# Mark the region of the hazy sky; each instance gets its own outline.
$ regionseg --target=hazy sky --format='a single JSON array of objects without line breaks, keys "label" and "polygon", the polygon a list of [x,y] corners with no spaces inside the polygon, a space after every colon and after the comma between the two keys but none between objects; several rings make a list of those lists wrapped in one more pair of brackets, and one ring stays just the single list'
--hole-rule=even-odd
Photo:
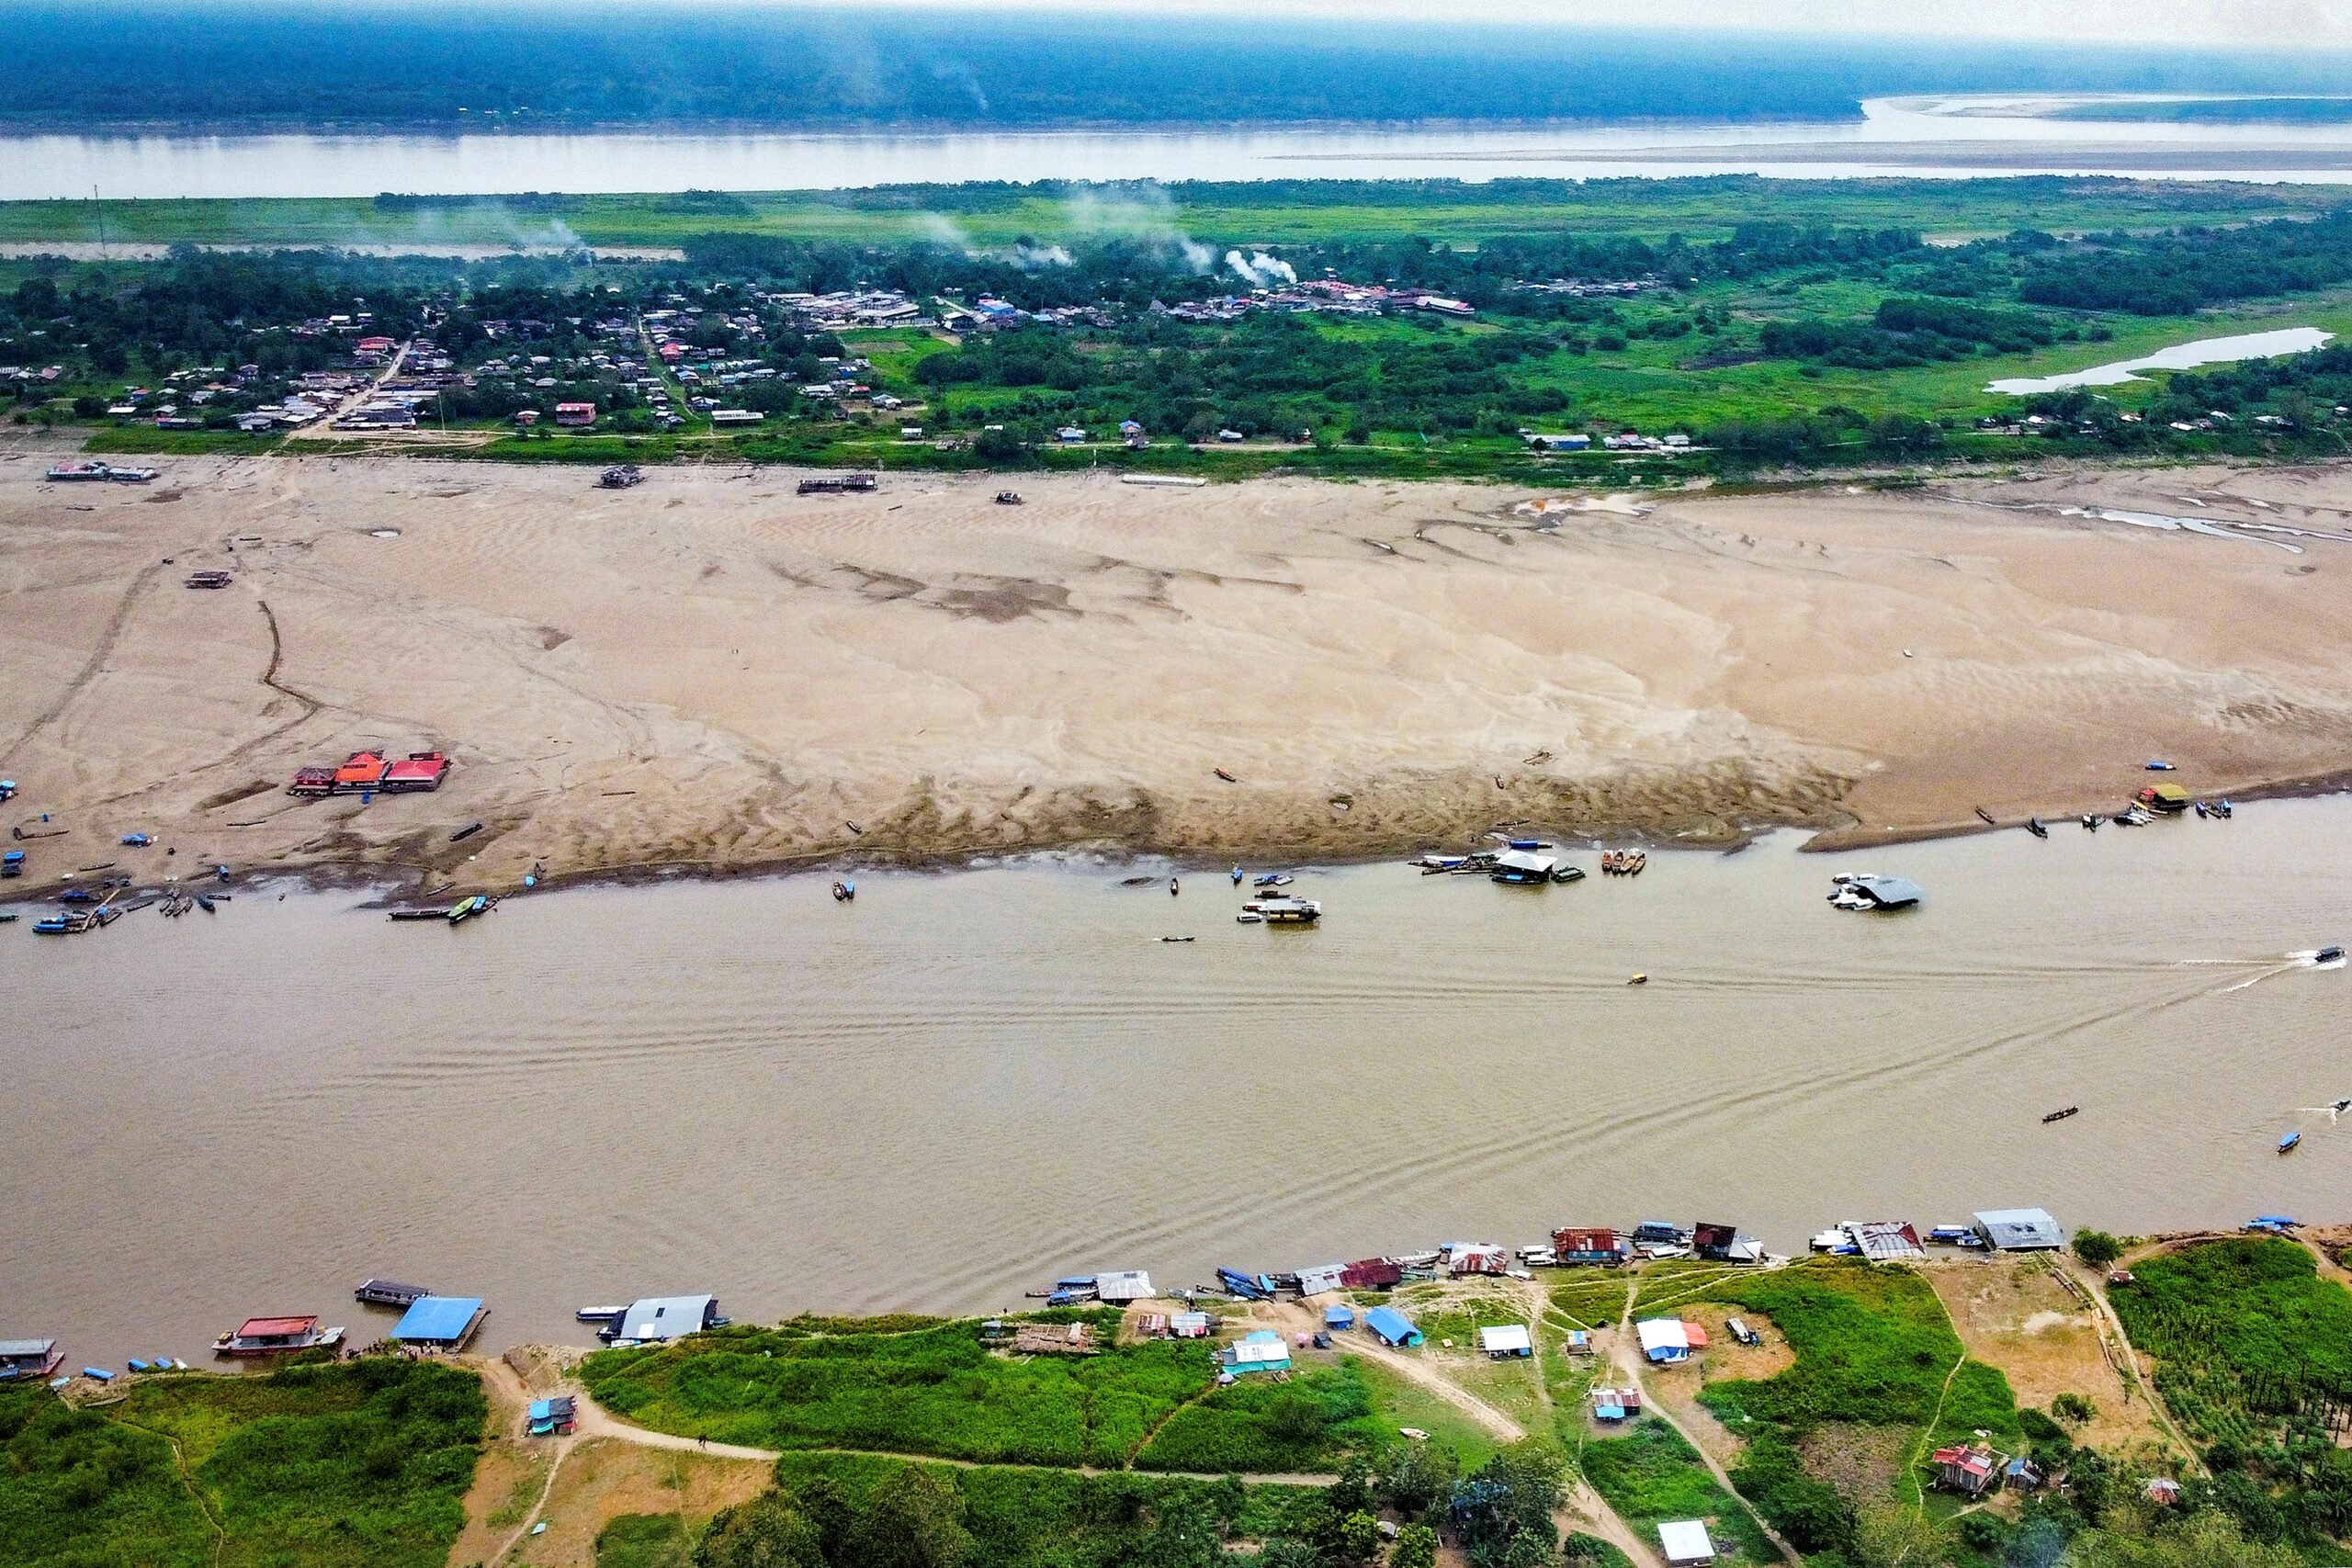
[{"label": "hazy sky", "polygon": [[[1501,22],[1760,29],[1822,35],[1947,36],[1986,40],[2013,38],[2132,44],[2303,50],[2352,48],[2352,0],[1448,0],[1441,6],[1425,0],[1017,0],[1023,9],[1035,6],[1160,15],[1174,11],[1215,11],[1261,17],[1280,15],[1378,16],[1421,22],[1446,18]],[[988,0],[946,0],[956,8],[984,8]]]}]

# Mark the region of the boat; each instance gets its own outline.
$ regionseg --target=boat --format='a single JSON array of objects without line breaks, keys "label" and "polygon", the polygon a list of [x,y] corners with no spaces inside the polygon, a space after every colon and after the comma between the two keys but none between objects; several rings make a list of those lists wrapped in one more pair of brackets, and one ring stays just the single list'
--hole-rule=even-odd
[{"label": "boat", "polygon": [[1545,886],[1553,882],[1559,863],[1553,857],[1513,849],[1498,855],[1489,874],[1490,879],[1499,884],[1524,886]]},{"label": "boat", "polygon": [[2044,1114],[2041,1120],[2045,1124],[2061,1121],[2077,1115],[2080,1106],[2070,1106],[2065,1108]]},{"label": "boat", "polygon": [[2160,760],[2150,760],[2143,764],[2144,771],[2154,772],[2168,772],[2177,771],[2176,766],[2168,761]]},{"label": "boat", "polygon": [[66,887],[56,895],[56,901],[62,904],[94,904],[98,902],[98,895],[88,890],[76,887]]},{"label": "boat", "polygon": [[1286,897],[1261,900],[1255,908],[1267,924],[1307,925],[1315,923],[1323,912],[1322,905],[1315,900]]},{"label": "boat", "polygon": [[17,912],[7,911],[0,913],[0,923],[15,923],[21,918]]},{"label": "boat", "polygon": [[2201,819],[2209,818],[2210,813],[2207,804],[2200,799],[2193,803],[2193,808],[2197,817]]},{"label": "boat", "polygon": [[1990,813],[1981,807],[1976,807],[1974,810],[1977,817],[1989,826],[1998,826],[1997,821]]},{"label": "boat", "polygon": [[160,470],[153,468],[114,466],[99,461],[85,461],[51,466],[46,470],[46,479],[54,482],[79,481],[147,483],[158,477]]},{"label": "boat", "polygon": [[1237,915],[1237,923],[1263,923],[1265,919],[1263,914],[1254,909],[1245,909]]},{"label": "boat", "polygon": [[476,894],[460,899],[447,911],[447,922],[453,926],[489,910],[492,904],[485,895]]},{"label": "boat", "polygon": [[447,919],[449,910],[440,907],[407,907],[392,908],[387,911],[388,918],[393,920],[440,920]]},{"label": "boat", "polygon": [[2278,1153],[2282,1156],[2291,1153],[2300,1145],[2301,1134],[2299,1131],[2292,1131],[2278,1141]]},{"label": "boat", "polygon": [[835,881],[831,887],[831,896],[837,901],[844,902],[853,901],[855,896],[855,888],[854,883],[846,881]]},{"label": "boat", "polygon": [[2086,813],[2081,818],[2081,824],[2087,830],[2095,831],[2105,818],[2095,813]]},{"label": "boat", "polygon": [[1217,767],[1212,770],[1216,776],[1227,783],[1238,783],[1237,777],[1222,767]]},{"label": "boat", "polygon": [[1164,943],[1188,943],[1193,942],[1197,939],[1191,935],[1179,936],[1164,935],[1159,940]]},{"label": "boat", "polygon": [[450,835],[448,841],[453,843],[461,841],[481,831],[485,826],[483,822],[477,820],[457,830]]},{"label": "boat", "polygon": [[611,1305],[583,1306],[575,1311],[575,1320],[584,1323],[609,1323],[624,1316],[628,1309],[626,1304]]},{"label": "boat", "polygon": [[133,832],[120,837],[119,843],[126,847],[150,847],[154,841],[152,835],[142,832]]},{"label": "boat", "polygon": [[1290,875],[1275,873],[1270,873],[1259,876],[1253,880],[1252,886],[1261,888],[1272,888],[1290,886],[1295,879]]},{"label": "boat", "polygon": [[2223,819],[2229,819],[2233,814],[2233,807],[2229,800],[2224,798],[2214,804],[2212,808],[2213,814]]},{"label": "boat", "polygon": [[198,894],[195,900],[198,907],[208,914],[217,913],[215,898],[210,894]]},{"label": "boat", "polygon": [[2041,823],[2038,817],[2030,818],[2026,826],[2029,832],[2037,838],[2047,839],[2049,835],[2047,827]]},{"label": "boat", "polygon": [[1418,867],[1423,875],[1444,874],[1460,869],[1467,863],[1469,857],[1463,855],[1441,855],[1431,854],[1423,856],[1409,863]]},{"label": "boat", "polygon": [[1232,884],[1236,886],[1239,886],[1244,879],[1245,873],[1240,866],[1237,865],[1232,868],[1230,875]]},{"label": "boat", "polygon": [[365,1304],[404,1308],[413,1304],[417,1300],[433,1293],[428,1287],[377,1278],[370,1278],[360,1284],[354,1292],[355,1300]]},{"label": "boat", "polygon": [[2329,945],[2317,950],[2313,957],[2314,964],[2321,964],[2343,961],[2346,955],[2346,950],[2340,945]]},{"label": "boat", "polygon": [[1023,498],[1017,491],[1001,491],[994,495],[994,503],[1000,505],[1023,505]]},{"label": "boat", "polygon": [[331,1347],[341,1342],[346,1332],[343,1326],[322,1326],[317,1315],[306,1315],[247,1319],[239,1328],[221,1334],[213,1344],[216,1356],[241,1358],[285,1354]]},{"label": "boat", "polygon": [[1629,986],[1642,986],[1648,983],[1649,976],[1645,973],[1637,973],[1631,976],[1626,983]]},{"label": "boat", "polygon": [[1564,864],[1556,868],[1553,874],[1553,882],[1562,884],[1572,883],[1583,879],[1586,874],[1580,867]]}]

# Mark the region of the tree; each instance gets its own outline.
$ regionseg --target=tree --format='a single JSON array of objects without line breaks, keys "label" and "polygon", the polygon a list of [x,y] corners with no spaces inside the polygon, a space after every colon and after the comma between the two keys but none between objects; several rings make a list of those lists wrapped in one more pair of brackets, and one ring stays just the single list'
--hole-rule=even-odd
[{"label": "tree", "polygon": [[963,1499],[952,1483],[911,1463],[880,1483],[869,1497],[865,1513],[854,1530],[849,1561],[860,1568],[958,1568],[969,1558],[974,1540],[962,1525]]},{"label": "tree", "polygon": [[1439,1543],[1436,1532],[1425,1524],[1410,1524],[1400,1530],[1388,1561],[1388,1568],[1435,1568]]},{"label": "tree", "polygon": [[1369,1511],[1358,1510],[1343,1517],[1340,1521],[1336,1535],[1336,1554],[1341,1562],[1352,1564],[1372,1562],[1378,1558],[1382,1540],[1376,1517]]},{"label": "tree", "polygon": [[2086,1229],[2077,1232],[2072,1244],[2076,1255],[2085,1264],[2097,1269],[2104,1269],[2113,1264],[2121,1254],[2121,1247],[2116,1237],[2101,1230]]},{"label": "tree", "polygon": [[748,1503],[723,1510],[711,1519],[692,1557],[695,1568],[826,1568],[826,1559],[820,1548],[816,1529],[796,1511],[788,1495],[773,1490]]},{"label": "tree", "polygon": [[1411,1442],[1392,1450],[1380,1483],[1388,1500],[1405,1515],[1419,1517],[1450,1496],[1460,1474],[1458,1459],[1450,1448],[1428,1442]]}]

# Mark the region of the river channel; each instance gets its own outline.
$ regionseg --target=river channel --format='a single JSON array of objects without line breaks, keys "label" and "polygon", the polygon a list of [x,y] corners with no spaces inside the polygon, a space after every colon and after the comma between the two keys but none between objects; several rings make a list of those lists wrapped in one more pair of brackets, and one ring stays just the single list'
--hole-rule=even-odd
[{"label": "river channel", "polygon": [[[1737,123],[1582,122],[1498,128],[1335,126],[925,134],[892,132],[808,133],[735,129],[578,132],[51,135],[0,136],[0,199],[216,198],[485,193],[827,189],[927,182],[1076,180],[1210,180],[1679,176],[1747,173],[1809,179],[1879,176],[1961,177],[2017,174],[2339,183],[2352,175],[2352,124],[2213,124],[2053,118],[2053,100],[2027,94],[1867,99],[1854,121]],[[518,244],[550,243],[542,228],[517,228]]]},{"label": "river channel", "polygon": [[[0,1183],[8,1213],[0,1337],[58,1336],[74,1365],[198,1350],[248,1314],[318,1311],[371,1341],[390,1325],[348,1296],[371,1273],[489,1299],[486,1344],[579,1337],[575,1305],[708,1288],[740,1318],[818,1311],[996,1309],[1058,1273],[1127,1266],[1191,1284],[1222,1263],[1273,1269],[1472,1237],[1521,1245],[1562,1223],[1725,1219],[1789,1251],[1826,1222],[1887,1215],[1933,1223],[2019,1203],[2120,1231],[2352,1213],[2352,1119],[2334,1127],[2324,1103],[2352,1091],[2346,974],[2284,956],[2352,937],[2352,798],[2242,804],[2233,820],[2004,832],[1837,857],[1801,855],[1792,834],[1734,854],[1656,852],[1644,875],[1522,891],[1383,863],[1299,874],[1329,911],[1317,930],[1239,926],[1225,874],[1187,870],[1181,895],[1120,884],[1136,866],[1039,862],[943,874],[865,874],[849,906],[819,875],[582,889],[514,899],[469,926],[390,923],[355,895],[247,886],[215,917],[141,911],[78,939],[0,927],[7,1023],[0,1051]],[[1909,914],[1847,915],[1823,901],[1838,869],[1912,876],[1928,900]]]}]

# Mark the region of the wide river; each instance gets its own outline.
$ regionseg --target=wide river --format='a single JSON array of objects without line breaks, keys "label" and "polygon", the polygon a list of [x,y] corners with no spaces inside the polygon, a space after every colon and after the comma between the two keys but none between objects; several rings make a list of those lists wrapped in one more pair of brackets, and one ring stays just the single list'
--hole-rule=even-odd
[{"label": "wide river", "polygon": [[[816,876],[582,889],[517,899],[467,927],[390,923],[350,895],[247,888],[215,918],[140,912],[78,940],[0,929],[8,1025],[0,1046],[0,1190],[8,1195],[0,1336],[57,1335],[75,1365],[160,1353],[196,1359],[213,1333],[250,1314],[320,1311],[372,1340],[390,1321],[350,1303],[353,1284],[378,1273],[490,1300],[486,1344],[581,1337],[575,1305],[708,1288],[739,1317],[898,1308],[989,1310],[1067,1271],[1143,1266],[1165,1285],[1204,1280],[1218,1263],[1273,1269],[1471,1238],[1524,1244],[1566,1223],[1726,1219],[1787,1251],[1841,1217],[1954,1221],[1979,1208],[2030,1204],[2118,1231],[2235,1223],[2256,1212],[2352,1217],[2352,1121],[2334,1128],[2324,1105],[2352,1091],[2346,975],[2283,956],[2352,937],[2352,798],[2247,804],[2233,820],[1980,836],[1840,857],[1800,855],[1792,834],[1735,854],[1658,852],[1643,876],[1522,891],[1383,863],[1300,875],[1329,911],[1319,930],[1239,926],[1226,876],[1188,872],[1181,894],[1120,886],[1133,867],[1032,863],[945,874],[865,874],[847,907]],[[1916,912],[1852,916],[1823,901],[1839,868],[1905,874],[1928,889]]]},{"label": "wide river", "polygon": [[469,134],[37,135],[0,137],[0,199],[195,197],[368,197],[386,191],[424,194],[847,188],[901,183],[1065,180],[1208,180],[1672,176],[1749,172],[1794,178],[2066,174],[2340,183],[2352,176],[2352,124],[2213,124],[2055,119],[2048,96],[1980,96],[1868,99],[1856,121],[1744,124],[1580,123],[1495,129],[1330,127],[1022,132],[818,134],[732,130],[543,133],[517,130]]}]

